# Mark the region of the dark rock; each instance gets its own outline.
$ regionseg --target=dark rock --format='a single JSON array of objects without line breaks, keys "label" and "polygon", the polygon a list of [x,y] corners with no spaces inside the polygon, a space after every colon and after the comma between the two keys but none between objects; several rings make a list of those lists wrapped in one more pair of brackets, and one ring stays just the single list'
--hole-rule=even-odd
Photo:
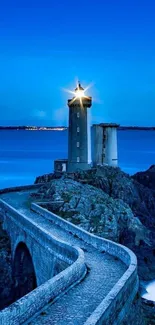
[{"label": "dark rock", "polygon": [[130,308],[128,313],[122,323],[122,325],[129,325],[127,324],[134,325],[148,325],[151,323],[147,323],[145,319],[144,311],[143,309],[142,300],[138,293],[135,298]]},{"label": "dark rock", "polygon": [[155,302],[142,298],[142,308],[144,317],[146,324],[151,325],[155,325]]},{"label": "dark rock", "polygon": [[3,229],[2,227],[2,223],[0,223],[0,310],[4,308],[9,305],[12,301],[13,296],[12,291],[12,287],[13,283],[12,278],[12,274],[11,255],[11,251],[10,240],[7,234]]},{"label": "dark rock", "polygon": [[35,181],[35,184],[41,183],[45,183],[49,182],[54,179],[62,177],[60,176],[62,175],[58,175],[55,173],[49,173],[51,174],[47,174],[40,176],[38,176]]},{"label": "dark rock", "polygon": [[54,185],[55,191],[52,197],[52,201],[59,201],[63,202],[60,206],[58,213],[63,217],[67,219],[72,220],[73,223],[77,224],[87,230],[100,235],[104,237],[109,238],[115,241],[119,241],[122,231],[128,227],[134,234],[135,238],[135,242],[139,242],[143,238],[147,238],[147,229],[141,224],[139,220],[134,217],[130,208],[121,200],[115,200],[101,190],[87,184],[83,185],[78,182],[66,178],[66,179],[53,180],[53,182],[51,182],[49,187],[44,194],[44,198],[47,200],[51,200],[51,195],[50,188],[51,186],[52,190]]},{"label": "dark rock", "polygon": [[155,190],[155,165],[152,165],[149,169],[143,172],[139,172],[132,176],[133,179],[136,180],[143,185],[153,190]]}]

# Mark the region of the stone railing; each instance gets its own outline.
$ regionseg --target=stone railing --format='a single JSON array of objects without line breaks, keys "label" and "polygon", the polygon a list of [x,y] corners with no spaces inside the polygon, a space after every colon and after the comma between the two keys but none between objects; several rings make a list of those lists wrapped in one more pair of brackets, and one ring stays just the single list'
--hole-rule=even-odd
[{"label": "stone railing", "polygon": [[[121,260],[127,266],[127,270],[106,297],[91,315],[85,323],[85,325],[95,325],[108,324],[117,325],[121,323],[125,316],[128,312],[131,305],[135,297],[138,290],[139,284],[137,273],[137,260],[135,254],[130,250],[124,246],[121,245],[94,235],[67,221],[58,216],[44,208],[40,206],[46,203],[32,203],[31,209],[49,220],[50,220],[64,229],[69,232],[96,248],[100,251],[105,251],[110,254]],[[53,204],[57,204],[57,202],[53,202]]]},{"label": "stone railing", "polygon": [[34,222],[29,219],[24,215],[19,212],[8,204],[1,200],[0,201],[0,207],[4,213],[4,223],[6,222],[5,218],[10,218],[16,224],[24,229],[26,233],[35,238],[35,240],[41,243],[45,242],[46,247],[51,248],[55,255],[61,257],[65,260],[71,265],[61,272],[20,299],[11,305],[0,312],[0,325],[17,325],[22,324],[29,319],[36,313],[42,309],[47,304],[52,301],[63,292],[68,290],[72,286],[81,281],[81,280],[86,274],[86,266],[84,262],[84,253],[80,248],[74,247],[53,237],[43,228]]}]

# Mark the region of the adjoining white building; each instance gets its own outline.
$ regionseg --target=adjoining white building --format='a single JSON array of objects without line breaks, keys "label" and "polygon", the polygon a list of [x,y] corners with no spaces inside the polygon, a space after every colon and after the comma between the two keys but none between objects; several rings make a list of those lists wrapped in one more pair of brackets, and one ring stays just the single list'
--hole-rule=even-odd
[{"label": "adjoining white building", "polygon": [[117,167],[118,163],[118,159],[117,140],[117,129],[120,125],[113,123],[102,123],[100,124],[96,124],[92,125],[91,131],[91,135],[92,155],[92,163],[93,167],[97,166],[98,165],[107,165],[115,167]]}]

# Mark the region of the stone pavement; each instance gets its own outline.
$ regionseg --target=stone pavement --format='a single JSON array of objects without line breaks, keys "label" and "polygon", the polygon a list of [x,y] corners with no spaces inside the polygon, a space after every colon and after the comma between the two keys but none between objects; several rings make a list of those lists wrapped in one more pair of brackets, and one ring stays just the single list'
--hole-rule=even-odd
[{"label": "stone pavement", "polygon": [[88,268],[88,272],[85,278],[80,283],[73,287],[52,304],[48,305],[41,313],[28,323],[34,325],[57,325],[55,324],[64,325],[82,325],[106,296],[121,277],[126,270],[126,266],[121,261],[106,253],[99,252],[99,251],[90,245],[68,233],[52,222],[45,219],[41,216],[30,210],[30,201],[29,197],[30,193],[28,190],[27,192],[17,192],[0,195],[0,199],[2,199],[14,207],[22,213],[48,231],[52,236],[64,241],[65,241],[71,245],[75,245],[83,249],[85,256],[85,262]]}]

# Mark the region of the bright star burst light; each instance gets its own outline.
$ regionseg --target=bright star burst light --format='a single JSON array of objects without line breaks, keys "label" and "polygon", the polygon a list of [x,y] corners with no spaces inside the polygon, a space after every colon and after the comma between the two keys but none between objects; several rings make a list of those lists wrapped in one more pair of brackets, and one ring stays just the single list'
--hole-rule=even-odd
[{"label": "bright star burst light", "polygon": [[76,96],[77,98],[81,98],[85,96],[84,94],[84,90],[78,89],[76,92]]},{"label": "bright star burst light", "polygon": [[88,99],[91,97],[87,96],[86,96],[85,92],[90,88],[92,87],[92,83],[88,85],[85,89],[80,89],[80,82],[77,82],[77,87],[75,91],[67,90],[69,89],[65,89],[63,90],[75,96],[73,98],[70,102],[71,106],[78,98],[80,102],[80,106],[83,108],[82,98],[83,99]]}]

